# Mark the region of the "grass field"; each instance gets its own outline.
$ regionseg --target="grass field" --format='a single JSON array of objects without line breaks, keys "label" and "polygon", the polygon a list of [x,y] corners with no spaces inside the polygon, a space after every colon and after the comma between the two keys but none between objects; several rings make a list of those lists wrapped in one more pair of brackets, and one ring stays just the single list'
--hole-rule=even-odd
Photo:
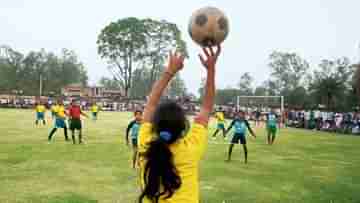
[{"label": "grass field", "polygon": [[[47,136],[52,124],[44,127],[34,127],[33,111],[20,111],[0,109],[0,203],[6,202],[13,203],[43,202],[56,203],[88,203],[95,202],[118,203],[134,203],[138,195],[137,178],[137,173],[130,168],[131,149],[124,145],[124,133],[126,125],[131,117],[130,113],[112,113],[104,112],[100,114],[100,120],[96,123],[86,119],[84,132],[86,145],[73,145],[69,143],[65,143],[62,131],[58,132],[53,143],[47,145]],[[345,136],[309,131],[290,129],[282,129],[275,145],[270,147],[265,144],[264,129],[256,129],[258,136],[256,140],[248,138],[249,156],[249,165],[243,164],[243,155],[240,147],[236,147],[233,154],[233,162],[229,163],[224,162],[228,145],[209,143],[207,154],[201,165],[201,191],[202,203],[238,203],[242,202],[255,203],[296,203],[300,202],[313,203],[331,203],[360,202],[360,137],[352,136]],[[217,143],[223,143],[222,138],[218,138]]]}]

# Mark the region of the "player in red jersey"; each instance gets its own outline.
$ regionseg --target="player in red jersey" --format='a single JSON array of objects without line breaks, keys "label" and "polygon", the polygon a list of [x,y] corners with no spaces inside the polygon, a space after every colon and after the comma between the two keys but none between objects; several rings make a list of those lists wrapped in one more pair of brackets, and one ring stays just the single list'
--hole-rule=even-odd
[{"label": "player in red jersey", "polygon": [[78,130],[79,142],[80,145],[82,142],[82,128],[81,115],[88,117],[85,113],[83,113],[79,104],[77,103],[79,102],[71,102],[71,105],[69,110],[70,124],[70,129],[72,133],[72,140],[74,145],[75,143],[75,130]]}]

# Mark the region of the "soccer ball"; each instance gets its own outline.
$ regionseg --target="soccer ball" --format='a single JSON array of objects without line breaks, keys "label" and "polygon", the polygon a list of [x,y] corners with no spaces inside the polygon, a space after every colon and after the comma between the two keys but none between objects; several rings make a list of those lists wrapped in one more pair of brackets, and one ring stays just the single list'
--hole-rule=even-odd
[{"label": "soccer ball", "polygon": [[229,26],[228,19],[222,11],[216,8],[212,7],[204,7],[194,12],[190,20],[189,24],[188,31],[192,39],[198,44],[203,47],[214,46],[219,44],[223,42],[226,38],[228,34],[229,30]]}]

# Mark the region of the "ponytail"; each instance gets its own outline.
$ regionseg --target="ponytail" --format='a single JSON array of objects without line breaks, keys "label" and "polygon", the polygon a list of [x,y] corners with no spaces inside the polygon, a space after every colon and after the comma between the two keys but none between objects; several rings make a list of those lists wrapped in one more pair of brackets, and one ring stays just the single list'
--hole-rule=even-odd
[{"label": "ponytail", "polygon": [[173,160],[173,155],[168,146],[169,143],[172,139],[171,133],[166,132],[160,132],[159,138],[153,141],[149,145],[149,147],[144,155],[146,160],[143,177],[144,183],[144,188],[142,193],[139,198],[139,203],[142,203],[145,197],[149,199],[153,203],[158,203],[161,196],[162,196],[166,199],[170,198],[176,190],[180,188],[181,184],[181,180],[174,165]]}]

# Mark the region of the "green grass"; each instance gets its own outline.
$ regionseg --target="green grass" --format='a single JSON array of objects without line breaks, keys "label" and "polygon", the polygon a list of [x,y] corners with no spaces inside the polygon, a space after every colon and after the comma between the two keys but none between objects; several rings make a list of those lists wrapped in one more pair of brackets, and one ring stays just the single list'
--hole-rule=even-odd
[{"label": "green grass", "polygon": [[[51,126],[41,127],[34,127],[33,112],[29,111],[8,110],[0,109],[0,203],[6,202],[13,203],[37,202],[62,203],[92,203],[97,202],[120,203],[134,203],[138,195],[137,178],[137,173],[130,168],[131,150],[124,143],[124,130],[132,114],[127,113],[110,113],[104,112],[100,114],[100,120],[96,123],[86,120],[84,132],[87,144],[74,146],[69,143],[65,143],[62,131],[58,131],[52,144],[47,144],[47,136]],[[248,138],[249,158],[249,165],[243,164],[243,156],[241,147],[234,148],[233,159],[232,163],[225,163],[227,145],[209,143],[206,155],[201,165],[201,193],[202,203],[237,203],[241,202],[264,203],[277,203],[281,202],[292,203],[304,202],[308,203],[319,202],[329,203],[360,202],[360,137],[352,136],[345,136],[309,131],[290,129],[282,129],[275,145],[270,147],[265,144],[265,135],[263,129],[256,129],[258,136],[256,140]],[[220,137],[218,143],[224,142]]]}]

